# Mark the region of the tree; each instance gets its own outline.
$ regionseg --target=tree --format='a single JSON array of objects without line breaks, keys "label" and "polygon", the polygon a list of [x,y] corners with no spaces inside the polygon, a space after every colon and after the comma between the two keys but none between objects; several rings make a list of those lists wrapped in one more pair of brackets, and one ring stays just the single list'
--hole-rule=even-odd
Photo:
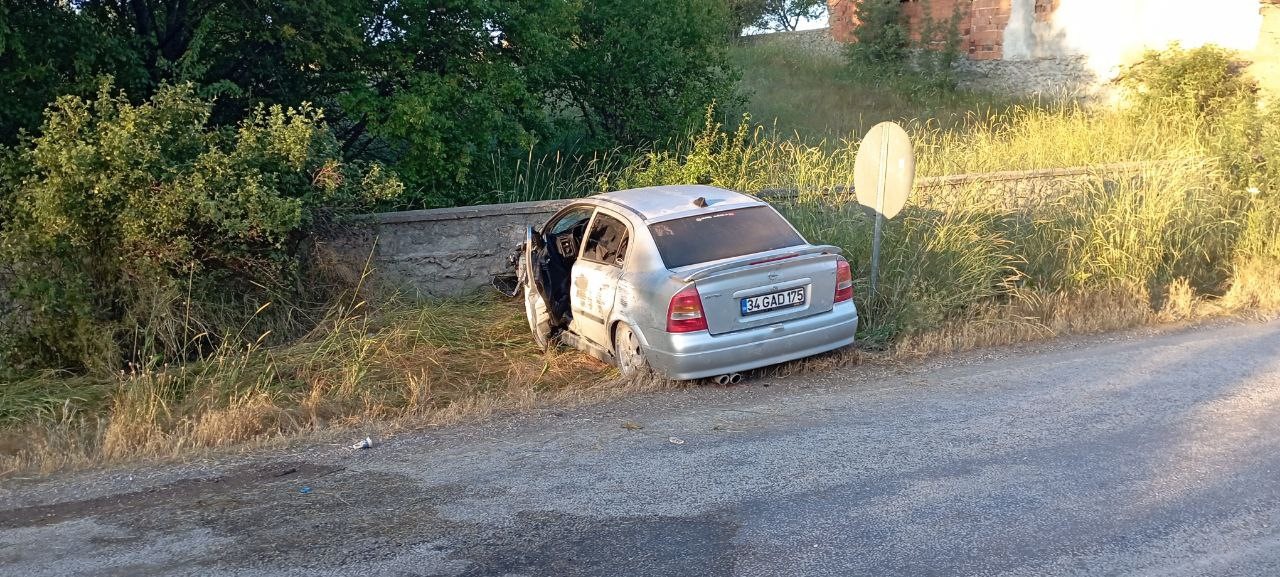
[{"label": "tree", "polygon": [[[411,184],[407,205],[450,204],[465,201],[478,162],[501,150],[524,150],[550,130],[544,108],[552,70],[569,46],[580,0],[280,0],[265,2],[218,0],[46,0],[22,12],[44,44],[30,53],[65,55],[60,62],[35,61],[28,69],[67,81],[38,84],[39,94],[18,94],[23,106],[3,107],[18,114],[4,133],[11,143],[18,128],[37,129],[40,111],[59,94],[87,95],[99,76],[116,77],[134,99],[146,99],[167,82],[194,82],[201,95],[216,98],[210,121],[216,125],[235,125],[259,105],[295,106],[308,101],[322,106],[347,158],[381,160],[395,166]],[[71,41],[88,48],[104,44],[124,48],[120,62],[106,62],[60,46]]]},{"label": "tree", "polygon": [[711,102],[732,100],[737,74],[729,62],[724,30],[728,29],[729,15],[724,3],[701,0],[659,0],[651,3],[631,0],[589,0],[580,15],[575,48],[566,58],[554,98],[584,120],[591,145],[601,147],[616,145],[648,145],[676,136],[693,127]]},{"label": "tree", "polygon": [[518,151],[520,157],[553,129],[547,114],[548,94],[560,85],[563,67],[576,31],[578,3],[564,0],[454,0],[439,8],[440,0],[404,0],[387,4],[369,34],[377,39],[367,52],[370,74],[335,100],[347,123],[338,130],[348,154],[385,159],[393,164],[410,187],[411,205],[451,205],[470,201],[481,166],[496,154]]},{"label": "tree", "polygon": [[783,31],[795,31],[802,20],[818,18],[827,11],[827,0],[765,0],[759,24],[761,28]]},{"label": "tree", "polygon": [[99,75],[112,75],[120,85],[133,89],[138,88],[142,71],[133,65],[129,45],[110,35],[104,27],[80,14],[61,0],[0,0],[0,86],[5,87],[0,92],[0,144],[15,144],[20,130],[38,129],[43,111],[56,97],[65,94],[89,95],[96,90]]},{"label": "tree", "polygon": [[726,4],[729,15],[730,33],[730,38],[738,38],[748,28],[760,26],[764,13],[767,0],[726,0]]},{"label": "tree", "polygon": [[0,81],[0,144],[17,142],[19,130],[40,131],[40,112],[59,94],[91,96],[100,77],[111,77],[137,105],[167,84],[188,82],[213,105],[208,122],[214,126],[234,126],[261,105],[299,106],[306,101],[322,108],[345,159],[381,161],[403,175],[407,193],[396,206],[452,205],[480,199],[493,157],[522,157],[545,142],[566,142],[585,132],[584,145],[648,144],[677,134],[712,100],[730,97],[734,76],[726,56],[730,19],[725,3],[715,0],[327,0],[0,0]]}]

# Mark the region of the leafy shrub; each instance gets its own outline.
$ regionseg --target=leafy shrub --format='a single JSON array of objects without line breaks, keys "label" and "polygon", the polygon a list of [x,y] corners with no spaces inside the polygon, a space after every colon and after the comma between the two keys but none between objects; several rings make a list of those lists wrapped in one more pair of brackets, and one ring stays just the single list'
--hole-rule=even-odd
[{"label": "leafy shrub", "polygon": [[716,120],[716,108],[712,106],[707,109],[702,129],[690,135],[687,142],[673,151],[669,150],[651,151],[619,170],[603,183],[605,187],[616,190],[681,183],[697,183],[744,191],[758,190],[762,184],[754,178],[758,177],[759,150],[768,143],[762,139],[760,128],[753,125],[749,116],[744,115],[734,132],[726,132]]},{"label": "leafy shrub", "polygon": [[1128,67],[1117,79],[1118,83],[1128,91],[1131,102],[1139,109],[1167,113],[1171,111],[1188,112],[1203,118],[1216,118],[1235,108],[1242,102],[1253,103],[1257,86],[1242,74],[1242,67],[1232,51],[1216,46],[1210,45],[1188,50],[1175,44],[1164,50],[1148,50],[1137,63]]},{"label": "leafy shrub", "polygon": [[[618,146],[645,146],[683,134],[710,100],[731,98],[737,74],[727,62],[729,6],[720,0],[281,0],[266,2],[9,1],[0,2],[0,142],[12,146],[21,131],[38,132],[42,111],[59,95],[92,96],[100,77],[111,76],[138,104],[166,83],[194,82],[200,95],[218,94],[210,125],[235,126],[261,105],[297,106],[303,101],[321,104],[346,160],[376,160],[396,169],[408,192],[385,208],[455,205],[487,201],[489,158],[563,153],[583,157]],[[735,7],[737,17],[757,20],[765,4],[747,0]]]},{"label": "leafy shrub", "polygon": [[1116,80],[1125,93],[1132,113],[1142,117],[1173,118],[1195,128],[1208,145],[1233,183],[1242,188],[1268,185],[1267,134],[1278,122],[1258,109],[1257,84],[1245,74],[1235,52],[1211,45],[1188,50],[1174,44],[1164,50],[1146,52],[1140,60],[1128,67]]},{"label": "leafy shrub", "polygon": [[0,234],[0,255],[12,274],[11,291],[17,309],[6,318],[15,338],[0,359],[19,368],[116,369],[125,361],[157,362],[192,353],[192,348],[226,333],[221,327],[250,318],[270,296],[287,294],[293,289],[300,241],[322,207],[357,207],[400,194],[400,184],[376,165],[341,164],[338,143],[323,125],[320,111],[305,105],[296,109],[258,108],[235,128],[209,128],[212,103],[197,96],[190,85],[164,86],[147,103],[131,105],[123,93],[104,85],[95,100],[62,96],[46,114],[41,133],[14,153],[27,170],[11,188],[6,226]]},{"label": "leafy shrub", "polygon": [[936,18],[931,0],[923,0],[919,37],[913,40],[900,2],[893,0],[863,0],[856,8],[859,23],[854,32],[855,41],[846,48],[846,55],[855,76],[879,80],[891,78],[907,93],[917,97],[955,92],[956,83],[954,65],[961,55],[960,47],[961,41],[960,26],[964,13],[958,4],[946,18]]},{"label": "leafy shrub", "polygon": [[960,3],[957,3],[951,14],[941,20],[933,15],[933,3],[929,0],[924,0],[922,4],[924,17],[921,27],[921,36],[916,48],[916,58],[914,69],[919,74],[922,86],[940,92],[954,91],[957,85],[954,66],[961,57],[961,40],[960,25],[965,15]]},{"label": "leafy shrub", "polygon": [[847,56],[855,69],[866,69],[876,73],[888,70],[899,70],[907,61],[910,38],[903,15],[901,3],[897,0],[863,0],[855,7],[855,19],[858,23],[853,32],[854,42],[847,47]]}]

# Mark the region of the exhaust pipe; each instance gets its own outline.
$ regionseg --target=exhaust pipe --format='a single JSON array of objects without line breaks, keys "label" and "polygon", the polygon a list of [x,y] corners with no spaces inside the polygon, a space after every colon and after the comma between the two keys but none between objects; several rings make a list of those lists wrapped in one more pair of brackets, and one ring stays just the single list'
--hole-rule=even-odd
[{"label": "exhaust pipe", "polygon": [[712,378],[712,380],[716,385],[725,386],[734,385],[740,383],[742,380],[742,375],[739,373],[726,373],[728,374],[719,375]]}]

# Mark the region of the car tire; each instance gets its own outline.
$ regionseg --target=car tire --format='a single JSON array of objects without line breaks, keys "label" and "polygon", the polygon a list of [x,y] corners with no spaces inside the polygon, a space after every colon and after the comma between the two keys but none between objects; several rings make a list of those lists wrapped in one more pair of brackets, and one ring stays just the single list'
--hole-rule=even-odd
[{"label": "car tire", "polygon": [[643,346],[638,337],[629,325],[620,322],[615,329],[614,340],[614,357],[618,368],[624,377],[648,374],[650,370]]}]

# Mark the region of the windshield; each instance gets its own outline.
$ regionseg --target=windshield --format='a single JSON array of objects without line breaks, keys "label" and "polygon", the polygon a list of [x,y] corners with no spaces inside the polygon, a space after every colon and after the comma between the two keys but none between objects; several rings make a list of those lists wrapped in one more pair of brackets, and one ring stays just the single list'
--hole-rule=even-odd
[{"label": "windshield", "polygon": [[649,228],[665,265],[669,269],[805,244],[804,240],[782,216],[768,206],[758,206],[653,223]]}]

